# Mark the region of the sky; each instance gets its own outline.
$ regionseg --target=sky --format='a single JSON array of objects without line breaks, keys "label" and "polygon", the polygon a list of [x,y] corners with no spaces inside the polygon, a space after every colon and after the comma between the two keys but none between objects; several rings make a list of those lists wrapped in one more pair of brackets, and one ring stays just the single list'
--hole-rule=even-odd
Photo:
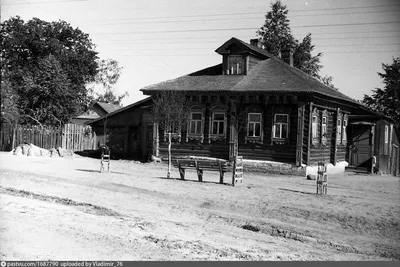
[{"label": "sky", "polygon": [[[80,29],[89,35],[95,45],[101,59],[113,58],[124,68],[115,89],[118,94],[128,92],[130,96],[123,100],[123,105],[127,105],[147,97],[139,90],[145,86],[179,77],[201,69],[221,63],[223,58],[214,51],[233,36],[247,42],[256,36],[256,32],[264,23],[266,14],[270,9],[271,1],[259,0],[207,0],[195,1],[173,0],[1,0],[1,22],[17,15],[26,21],[34,17],[47,21],[63,20]],[[377,73],[382,71],[382,63],[389,64],[400,55],[400,0],[311,0],[307,1],[293,0],[283,1],[289,11],[288,15],[292,32],[296,38],[301,40],[307,33],[311,33],[315,53],[323,52],[321,60],[323,67],[319,74],[332,76],[334,85],[343,93],[357,100],[361,100],[365,94],[371,95],[375,88],[384,86]]]}]

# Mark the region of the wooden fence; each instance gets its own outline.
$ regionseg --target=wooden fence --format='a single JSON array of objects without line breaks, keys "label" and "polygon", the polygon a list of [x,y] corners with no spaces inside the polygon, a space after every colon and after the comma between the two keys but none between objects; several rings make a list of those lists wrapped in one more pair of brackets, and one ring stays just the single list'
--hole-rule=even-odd
[{"label": "wooden fence", "polygon": [[95,133],[90,126],[85,125],[69,124],[65,124],[64,126],[62,138],[62,148],[69,150],[78,151],[89,150],[93,150],[97,149],[97,138]]},{"label": "wooden fence", "polygon": [[71,124],[66,124],[62,127],[44,127],[42,128],[38,126],[23,126],[19,125],[14,129],[10,124],[2,124],[0,132],[0,151],[10,151],[15,147],[23,143],[32,143],[37,146],[46,149],[62,147],[64,149],[78,151],[97,149],[97,145],[96,134],[92,131],[91,126]]}]

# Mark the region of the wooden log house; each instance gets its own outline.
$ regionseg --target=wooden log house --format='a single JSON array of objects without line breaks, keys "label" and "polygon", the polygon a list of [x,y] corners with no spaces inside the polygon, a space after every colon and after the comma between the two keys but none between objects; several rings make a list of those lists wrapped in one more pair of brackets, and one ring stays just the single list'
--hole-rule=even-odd
[{"label": "wooden log house", "polygon": [[[285,58],[278,58],[259,47],[256,40],[251,40],[250,45],[236,38],[232,38],[214,51],[221,55],[222,63],[175,79],[148,86],[140,90],[146,95],[154,95],[163,91],[178,91],[190,102],[191,110],[187,127],[176,130],[173,134],[172,156],[200,156],[232,159],[235,147],[235,138],[237,133],[239,154],[245,159],[288,163],[294,166],[315,166],[320,160],[333,166],[340,165],[343,170],[347,163],[349,155],[348,148],[349,116],[355,115],[362,116],[375,114],[360,103],[338,91],[327,86],[291,65],[292,58],[290,54]],[[166,157],[168,144],[164,130],[153,124],[153,154],[162,157]]]}]

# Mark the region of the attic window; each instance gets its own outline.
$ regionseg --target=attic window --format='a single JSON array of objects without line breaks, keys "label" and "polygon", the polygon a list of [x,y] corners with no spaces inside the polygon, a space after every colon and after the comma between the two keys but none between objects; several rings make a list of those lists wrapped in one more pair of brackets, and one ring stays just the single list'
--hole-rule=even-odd
[{"label": "attic window", "polygon": [[228,67],[227,74],[242,74],[243,72],[243,61],[242,56],[232,55],[230,56],[228,56]]}]

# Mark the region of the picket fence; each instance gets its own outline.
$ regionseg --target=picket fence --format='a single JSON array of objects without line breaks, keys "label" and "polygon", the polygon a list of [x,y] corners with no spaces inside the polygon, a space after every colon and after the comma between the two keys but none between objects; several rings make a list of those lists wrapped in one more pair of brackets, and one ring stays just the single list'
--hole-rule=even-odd
[{"label": "picket fence", "polygon": [[90,126],[85,125],[67,124],[61,127],[44,127],[19,125],[15,128],[8,124],[2,124],[0,132],[0,151],[10,151],[20,144],[26,143],[30,144],[31,143],[41,148],[48,149],[61,147],[64,149],[76,151],[93,150],[97,148],[97,140],[95,133]]}]

